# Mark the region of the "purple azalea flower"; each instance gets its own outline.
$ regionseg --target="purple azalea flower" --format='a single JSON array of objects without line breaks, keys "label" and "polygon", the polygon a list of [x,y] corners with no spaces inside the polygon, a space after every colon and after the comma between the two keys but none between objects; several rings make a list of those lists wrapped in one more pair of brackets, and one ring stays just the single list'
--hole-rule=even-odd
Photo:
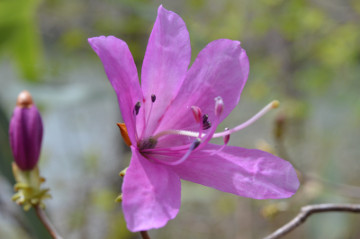
[{"label": "purple azalea flower", "polygon": [[[108,77],[117,95],[121,112],[128,132],[128,144],[131,144],[132,156],[130,164],[126,172],[122,188],[122,205],[128,229],[134,232],[162,227],[177,215],[180,207],[181,188],[180,178],[233,194],[258,199],[267,199],[286,198],[292,196],[300,185],[295,171],[290,163],[263,151],[230,146],[226,146],[230,134],[245,127],[253,122],[267,111],[277,105],[276,101],[270,104],[248,121],[232,129],[215,134],[216,127],[234,108],[238,103],[249,72],[249,62],[245,51],[240,47],[240,42],[224,39],[213,41],[203,49],[188,70],[191,54],[189,35],[185,23],[178,15],[160,6],[157,17],[148,44],[141,71],[142,82],[140,87],[136,66],[126,43],[112,36],[90,38],[88,42],[101,59]],[[224,137],[224,145],[217,145],[208,143],[213,137]]]},{"label": "purple azalea flower", "polygon": [[32,170],[37,164],[39,158],[41,147],[43,133],[43,129],[42,120],[39,112],[37,108],[33,102],[30,94],[28,91],[24,91],[19,94],[17,101],[17,104],[14,110],[10,123],[9,132],[10,144],[16,165],[23,171]]}]

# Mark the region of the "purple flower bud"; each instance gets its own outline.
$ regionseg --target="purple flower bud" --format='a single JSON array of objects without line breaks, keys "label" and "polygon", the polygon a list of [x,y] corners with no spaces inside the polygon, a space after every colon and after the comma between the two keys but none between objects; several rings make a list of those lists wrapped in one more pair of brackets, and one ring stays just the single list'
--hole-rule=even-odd
[{"label": "purple flower bud", "polygon": [[17,165],[21,170],[30,170],[34,168],[37,164],[39,158],[40,152],[43,133],[43,129],[42,120],[39,112],[35,105],[29,92],[27,91],[23,91],[18,95],[17,103],[15,108],[10,122],[9,133],[10,143],[14,158]]}]

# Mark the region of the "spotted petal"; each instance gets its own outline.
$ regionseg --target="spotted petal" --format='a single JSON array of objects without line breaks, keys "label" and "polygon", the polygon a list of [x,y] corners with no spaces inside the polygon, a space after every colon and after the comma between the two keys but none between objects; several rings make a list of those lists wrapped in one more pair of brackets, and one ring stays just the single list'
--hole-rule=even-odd
[{"label": "spotted petal", "polygon": [[134,147],[131,147],[132,151],[132,157],[129,168],[127,169],[122,189],[123,193],[123,200],[122,205],[128,229],[133,232],[163,227],[167,222],[169,220],[174,219],[180,209],[181,189],[179,176],[161,164],[152,163],[141,155]]}]

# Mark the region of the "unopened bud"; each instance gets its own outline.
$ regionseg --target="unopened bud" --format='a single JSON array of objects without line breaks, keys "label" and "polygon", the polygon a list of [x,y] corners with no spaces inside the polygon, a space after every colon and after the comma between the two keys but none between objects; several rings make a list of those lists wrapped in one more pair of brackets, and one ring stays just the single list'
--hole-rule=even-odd
[{"label": "unopened bud", "polygon": [[14,160],[19,168],[20,169],[25,171],[28,170],[32,170],[37,164],[39,158],[41,147],[43,133],[43,129],[42,120],[39,112],[37,108],[33,102],[30,93],[26,91],[24,91],[19,94],[17,101],[17,104],[14,110],[10,123],[9,132],[10,144],[14,158]]}]

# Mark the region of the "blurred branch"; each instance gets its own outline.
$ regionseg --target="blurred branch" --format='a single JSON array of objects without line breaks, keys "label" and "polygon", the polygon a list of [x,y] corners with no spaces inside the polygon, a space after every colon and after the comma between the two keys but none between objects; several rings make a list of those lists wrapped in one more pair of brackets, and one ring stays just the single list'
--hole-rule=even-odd
[{"label": "blurred branch", "polygon": [[273,233],[263,239],[274,239],[279,238],[287,234],[299,226],[306,221],[307,218],[312,215],[317,213],[332,212],[343,212],[360,213],[360,204],[319,204],[315,205],[309,205],[302,207],[300,213],[294,218],[289,222],[277,230]]}]

